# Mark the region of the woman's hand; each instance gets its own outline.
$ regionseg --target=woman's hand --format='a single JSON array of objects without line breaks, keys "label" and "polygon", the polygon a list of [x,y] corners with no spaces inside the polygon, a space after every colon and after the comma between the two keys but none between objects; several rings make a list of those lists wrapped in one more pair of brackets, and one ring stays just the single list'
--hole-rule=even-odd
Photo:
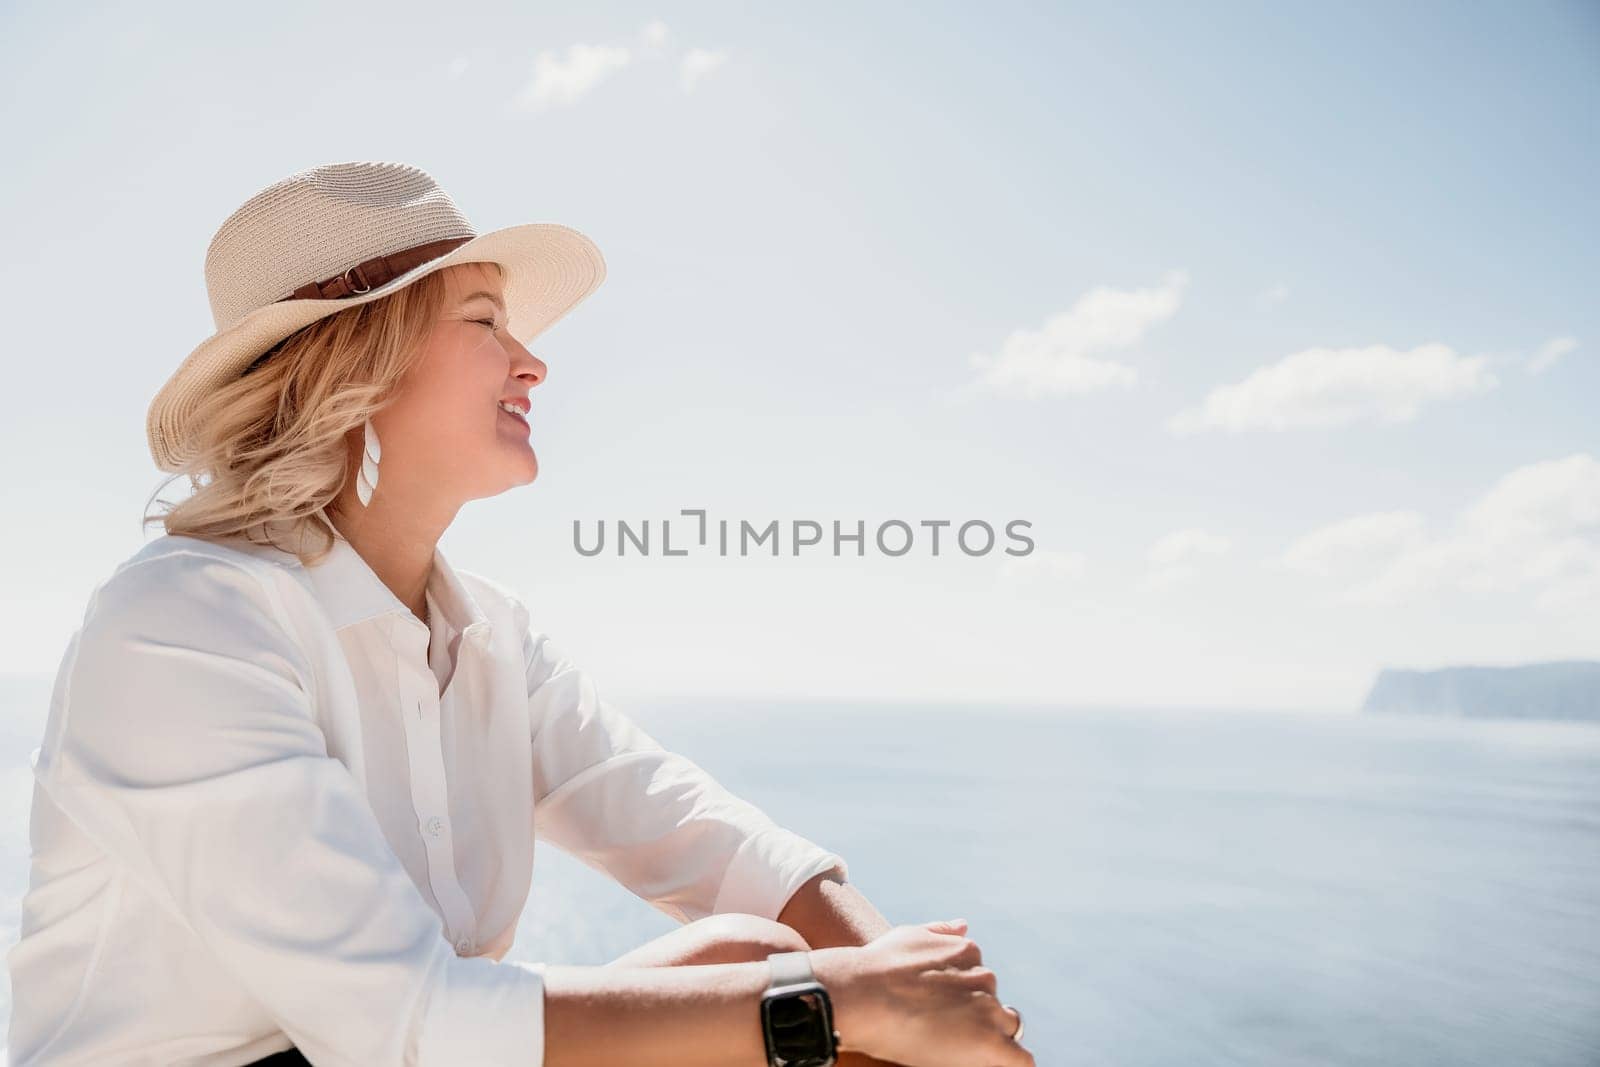
[{"label": "woman's hand", "polygon": [[979,946],[965,935],[966,923],[942,921],[896,927],[865,945],[811,949],[812,970],[829,992],[843,1049],[912,1067],[1034,1067],[1034,1057],[1012,1038],[1021,1022],[1016,1014],[1000,1005],[994,971],[982,966]]}]

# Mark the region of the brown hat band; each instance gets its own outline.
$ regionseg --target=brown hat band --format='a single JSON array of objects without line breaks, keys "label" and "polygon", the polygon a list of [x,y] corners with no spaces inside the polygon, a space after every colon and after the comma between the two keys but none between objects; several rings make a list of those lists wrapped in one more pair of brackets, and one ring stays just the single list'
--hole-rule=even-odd
[{"label": "brown hat band", "polygon": [[303,285],[277,302],[296,299],[337,299],[364,293],[381,286],[412,269],[449,252],[474,238],[467,236],[433,241],[363,261],[328,279]]},{"label": "brown hat band", "polygon": [[[441,256],[474,238],[468,236],[437,240],[366,260],[329,279],[305,284],[277,302],[295,299],[335,299],[367,292],[418,266]],[[241,378],[252,373],[279,351],[290,338],[285,337],[255,358],[240,374]]]}]

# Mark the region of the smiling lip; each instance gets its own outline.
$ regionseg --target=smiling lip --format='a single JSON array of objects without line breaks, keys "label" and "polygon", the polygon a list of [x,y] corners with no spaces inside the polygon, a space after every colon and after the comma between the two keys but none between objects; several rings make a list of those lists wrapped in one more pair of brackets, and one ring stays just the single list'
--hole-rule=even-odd
[{"label": "smiling lip", "polygon": [[524,431],[532,431],[530,425],[524,416],[519,415],[515,415],[503,408],[497,408],[501,414],[509,418],[522,427]]}]

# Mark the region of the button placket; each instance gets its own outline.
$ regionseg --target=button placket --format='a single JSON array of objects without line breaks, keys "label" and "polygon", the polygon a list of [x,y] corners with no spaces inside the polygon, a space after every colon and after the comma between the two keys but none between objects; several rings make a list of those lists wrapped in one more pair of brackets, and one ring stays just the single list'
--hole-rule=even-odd
[{"label": "button placket", "polygon": [[430,884],[458,953],[471,953],[477,916],[459,880],[455,865],[448,806],[448,794],[440,730],[441,708],[436,676],[426,665],[428,633],[425,629],[420,633],[421,649],[415,657],[400,657],[397,670],[410,771],[411,796],[427,859]]}]

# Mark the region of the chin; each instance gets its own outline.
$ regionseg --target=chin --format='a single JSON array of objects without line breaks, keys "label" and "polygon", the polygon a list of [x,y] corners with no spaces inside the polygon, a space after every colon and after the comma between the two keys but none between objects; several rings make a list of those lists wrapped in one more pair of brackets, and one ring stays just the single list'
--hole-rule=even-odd
[{"label": "chin", "polygon": [[515,474],[509,474],[481,495],[485,498],[500,495],[517,488],[531,484],[537,477],[537,465],[533,465]]},{"label": "chin", "polygon": [[508,477],[516,479],[515,485],[533,481],[538,471],[538,461],[537,456],[530,442],[525,439],[509,443],[503,439],[499,443],[500,456],[497,462],[506,472]]}]

